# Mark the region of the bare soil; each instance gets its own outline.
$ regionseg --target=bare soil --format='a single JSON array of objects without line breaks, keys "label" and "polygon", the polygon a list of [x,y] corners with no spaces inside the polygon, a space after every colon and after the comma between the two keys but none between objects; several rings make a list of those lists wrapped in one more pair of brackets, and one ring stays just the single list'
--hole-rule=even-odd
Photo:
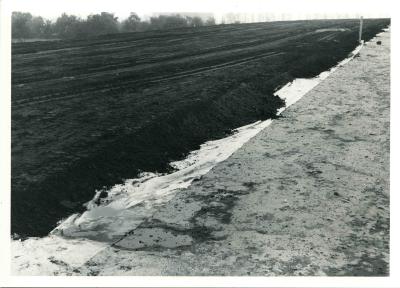
[{"label": "bare soil", "polygon": [[[181,158],[207,140],[223,137],[234,128],[262,119],[275,117],[276,110],[285,104],[272,92],[295,78],[314,76],[334,65],[357,46],[358,20],[326,20],[224,25],[194,29],[181,29],[101,36],[95,38],[70,41],[15,43],[12,47],[12,231],[24,236],[42,236],[47,234],[61,218],[83,209],[82,204],[92,198],[96,189],[120,183],[125,179],[135,177],[139,171],[170,171],[169,162]],[[365,21],[364,37],[366,41],[390,23],[388,19],[369,19]],[[329,29],[324,32],[315,32],[319,29]]]},{"label": "bare soil", "polygon": [[[187,189],[183,190],[153,215],[112,246],[101,251],[76,271],[76,275],[152,275],[297,276],[387,276],[389,272],[389,238],[390,214],[389,210],[390,84],[390,33],[386,32],[360,50],[359,56],[337,70],[299,101],[283,112],[283,117],[276,120],[231,156]],[[382,45],[375,44],[378,39]]]}]

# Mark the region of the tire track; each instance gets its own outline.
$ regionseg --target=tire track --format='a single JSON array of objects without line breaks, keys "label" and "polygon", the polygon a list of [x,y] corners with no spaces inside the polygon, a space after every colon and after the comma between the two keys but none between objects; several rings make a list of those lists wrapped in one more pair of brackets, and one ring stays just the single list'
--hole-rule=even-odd
[{"label": "tire track", "polygon": [[[123,84],[137,84],[141,85],[158,83],[166,81],[173,80],[199,75],[204,73],[211,72],[232,67],[248,63],[257,60],[261,59],[281,55],[286,53],[282,52],[269,52],[254,56],[248,57],[237,60],[230,61],[223,63],[194,69],[186,71],[178,72],[168,76],[156,76],[141,80],[128,81]],[[36,104],[46,103],[47,102],[61,100],[71,99],[82,96],[83,93],[94,91],[99,89],[95,89],[88,89],[82,93],[57,97],[51,97],[55,95],[53,94],[45,95],[32,98],[16,100],[12,107],[13,108],[18,108]],[[122,87],[114,87],[112,88],[107,88],[101,90],[105,91],[110,91],[119,89]]]}]

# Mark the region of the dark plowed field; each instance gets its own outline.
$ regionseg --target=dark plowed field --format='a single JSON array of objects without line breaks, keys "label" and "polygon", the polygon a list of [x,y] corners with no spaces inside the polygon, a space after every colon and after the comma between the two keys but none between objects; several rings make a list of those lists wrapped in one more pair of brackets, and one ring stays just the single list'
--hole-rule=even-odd
[{"label": "dark plowed field", "polygon": [[[189,29],[110,35],[90,39],[67,41],[20,43],[12,45],[12,232],[27,236],[41,236],[47,234],[61,218],[82,209],[82,204],[92,198],[96,189],[120,183],[125,179],[135,177],[139,171],[154,171],[165,172],[169,170],[168,161],[181,158],[207,140],[223,137],[234,128],[262,119],[271,118],[284,103],[272,94],[275,89],[298,77],[312,77],[329,68],[347,56],[357,45],[359,20],[326,20],[226,25]],[[369,39],[389,24],[389,19],[367,19],[364,24],[364,40]],[[317,29],[346,28],[346,31],[325,30],[321,32]]]}]

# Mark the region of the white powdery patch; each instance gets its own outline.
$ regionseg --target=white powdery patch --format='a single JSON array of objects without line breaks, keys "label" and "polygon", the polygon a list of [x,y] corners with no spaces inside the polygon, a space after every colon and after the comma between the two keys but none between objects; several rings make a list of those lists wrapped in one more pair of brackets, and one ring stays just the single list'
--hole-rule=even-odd
[{"label": "white powdery patch", "polygon": [[305,78],[298,78],[291,82],[287,84],[283,87],[274,93],[274,95],[278,96],[286,101],[286,106],[279,109],[277,113],[278,115],[282,113],[285,109],[299,100],[307,93],[310,91],[322,81],[325,79],[339,67],[343,66],[354,58],[360,51],[363,45],[361,44],[354,49],[351,53],[349,57],[345,59],[340,62],[334,67],[327,71],[322,72],[317,76],[313,78],[309,79]]},{"label": "white powdery patch", "polygon": [[[223,139],[207,142],[201,145],[200,149],[192,152],[183,160],[174,162],[170,165],[179,171],[169,174],[142,173],[139,178],[127,180],[124,184],[118,185],[109,190],[107,198],[99,205],[94,204],[98,200],[99,192],[87,206],[88,210],[82,214],[74,214],[56,228],[53,232],[75,237],[83,236],[92,239],[111,242],[116,240],[127,232],[133,229],[152,213],[152,208],[169,201],[177,191],[189,187],[193,180],[200,177],[208,172],[218,163],[226,159],[244,144],[266,127],[271,124],[272,120],[265,120],[244,126],[235,130],[234,134]],[[285,109],[296,102],[339,67],[347,63],[361,50],[362,44],[352,52],[350,56],[328,71],[323,72],[315,78],[309,79],[296,79],[273,94],[285,100],[286,105],[278,110],[277,115],[281,114]]]},{"label": "white powdery patch", "polygon": [[[223,139],[206,142],[197,150],[190,153],[187,158],[181,161],[172,162],[171,166],[177,169],[175,173],[167,174],[142,173],[139,178],[127,180],[124,184],[116,185],[108,191],[108,196],[104,199],[99,199],[100,191],[97,191],[95,197],[86,204],[88,210],[82,214],[75,214],[60,222],[59,226],[48,236],[43,238],[30,238],[24,241],[12,240],[12,274],[17,275],[52,275],[65,274],[82,265],[101,250],[109,246],[110,242],[117,240],[122,235],[138,226],[143,220],[152,215],[157,207],[171,199],[179,190],[189,187],[193,180],[199,178],[208,172],[217,164],[226,159],[253,137],[273,122],[271,120],[257,122],[236,129],[233,134]],[[286,106],[278,110],[277,115],[281,114],[285,109],[296,102],[339,67],[350,61],[361,50],[362,44],[352,52],[351,56],[342,61],[335,67],[311,79],[296,79],[274,93],[286,101]],[[75,237],[75,239],[62,238],[63,235]],[[100,200],[100,205],[95,204]],[[88,239],[101,240],[93,241]]]},{"label": "white powdery patch", "polygon": [[139,178],[128,180],[123,184],[115,186],[108,191],[108,195],[98,207],[91,202],[88,206],[88,210],[81,214],[72,215],[52,232],[75,237],[83,236],[99,240],[111,242],[116,240],[127,232],[133,229],[152,213],[152,208],[168,201],[177,191],[189,187],[193,180],[199,178],[208,172],[218,163],[226,159],[244,144],[272,122],[271,120],[257,122],[239,128],[231,135],[222,139],[207,142],[201,145],[200,149],[192,152],[184,160],[172,162],[171,166],[179,170],[170,174],[143,173]]},{"label": "white powdery patch", "polygon": [[107,244],[83,239],[67,239],[53,235],[42,238],[30,238],[24,241],[17,240],[13,240],[11,244],[12,261],[11,268],[13,275],[55,275],[68,273],[79,267],[98,252],[105,248]]}]

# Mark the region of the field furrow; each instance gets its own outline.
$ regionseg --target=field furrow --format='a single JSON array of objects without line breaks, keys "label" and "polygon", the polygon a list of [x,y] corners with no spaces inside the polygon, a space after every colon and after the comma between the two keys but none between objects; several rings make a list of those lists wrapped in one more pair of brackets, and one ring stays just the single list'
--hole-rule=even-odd
[{"label": "field furrow", "polygon": [[[108,187],[134,177],[141,171],[169,172],[169,161],[180,159],[206,141],[226,136],[233,129],[256,121],[275,117],[277,110],[285,104],[279,97],[273,96],[274,90],[299,77],[313,77],[335,65],[358,45],[358,20],[315,20],[210,26],[101,36],[92,38],[64,41],[18,43],[12,45],[12,231],[22,235],[39,236],[47,234],[60,219],[83,209],[82,204],[91,199],[97,189]],[[367,41],[389,24],[389,19],[366,19],[363,38]]]}]

